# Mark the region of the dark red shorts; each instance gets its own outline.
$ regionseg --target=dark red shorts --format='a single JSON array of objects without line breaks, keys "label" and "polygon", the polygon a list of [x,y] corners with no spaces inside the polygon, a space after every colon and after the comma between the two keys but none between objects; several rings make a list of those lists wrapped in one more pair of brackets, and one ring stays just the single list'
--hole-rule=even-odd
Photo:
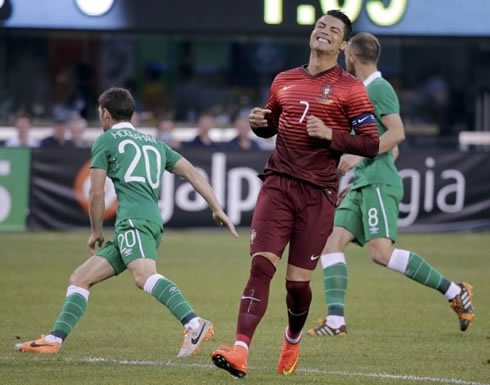
[{"label": "dark red shorts", "polygon": [[310,270],[314,270],[326,241],[332,230],[335,209],[334,194],[297,179],[286,176],[273,174],[266,177],[259,194],[254,212],[251,228],[250,250],[251,254],[259,252],[271,252],[281,257],[286,246],[289,242],[289,251],[288,264]]}]

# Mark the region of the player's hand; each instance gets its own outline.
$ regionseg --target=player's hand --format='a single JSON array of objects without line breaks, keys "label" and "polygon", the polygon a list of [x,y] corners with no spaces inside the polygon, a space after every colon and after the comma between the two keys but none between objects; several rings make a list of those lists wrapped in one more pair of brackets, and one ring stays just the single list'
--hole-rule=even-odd
[{"label": "player's hand", "polygon": [[332,129],[326,126],[321,119],[318,118],[313,115],[309,115],[307,119],[306,129],[309,136],[322,139],[328,140],[332,140]]},{"label": "player's hand", "polygon": [[95,251],[96,244],[99,248],[103,246],[104,241],[104,237],[103,233],[91,233],[91,234],[88,240],[88,248],[91,255],[95,255],[96,249]]},{"label": "player's hand", "polygon": [[264,109],[256,107],[251,110],[251,111],[249,115],[249,121],[251,128],[261,128],[266,127],[268,126],[267,121],[265,118],[266,114],[270,114],[272,111],[269,109]]},{"label": "player's hand", "polygon": [[348,155],[343,155],[340,159],[340,161],[337,168],[337,171],[339,175],[343,176],[352,168],[364,159],[363,157],[355,155],[347,154]]},{"label": "player's hand", "polygon": [[238,238],[239,236],[233,224],[229,218],[224,212],[223,210],[219,210],[221,211],[217,211],[213,212],[213,218],[216,223],[220,226],[226,225],[234,236]]},{"label": "player's hand", "polygon": [[337,197],[336,206],[337,208],[341,203],[343,199],[344,199],[348,192],[352,187],[352,184],[348,184],[338,195]]}]

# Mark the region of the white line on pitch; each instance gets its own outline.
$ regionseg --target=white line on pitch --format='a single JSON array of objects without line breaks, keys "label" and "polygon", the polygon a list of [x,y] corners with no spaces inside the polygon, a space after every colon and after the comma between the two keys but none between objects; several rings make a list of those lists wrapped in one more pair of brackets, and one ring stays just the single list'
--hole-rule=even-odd
[{"label": "white line on pitch", "polygon": [[[370,373],[339,371],[332,371],[309,368],[299,368],[296,372],[312,373],[335,376],[354,377],[361,377],[385,379],[392,379],[416,382],[422,381],[438,383],[465,385],[490,385],[489,383],[484,383],[454,378],[422,377],[413,375],[401,375],[385,373]],[[215,365],[194,363],[184,363],[172,361],[135,360],[122,360],[100,357],[94,357],[72,358],[67,357],[62,360],[68,363],[88,362],[89,363],[106,363],[135,366],[160,366],[165,367],[188,368],[196,367],[197,368],[214,368]],[[0,361],[10,361],[17,360],[16,357],[0,357]],[[249,369],[265,371],[270,370],[270,368],[264,367],[252,367]],[[32,357],[35,361],[40,361],[39,357]],[[47,361],[45,358],[43,361]]]}]

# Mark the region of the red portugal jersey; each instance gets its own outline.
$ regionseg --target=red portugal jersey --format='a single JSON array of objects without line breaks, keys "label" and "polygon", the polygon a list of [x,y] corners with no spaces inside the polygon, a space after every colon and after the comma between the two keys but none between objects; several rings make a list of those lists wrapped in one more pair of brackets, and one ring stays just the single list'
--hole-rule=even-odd
[{"label": "red portugal jersey", "polygon": [[[373,158],[378,153],[379,141],[374,115],[374,109],[369,100],[367,92],[362,82],[352,76],[337,65],[328,70],[313,76],[303,66],[280,73],[275,78],[270,90],[270,97],[265,107],[273,112],[267,115],[268,129],[277,132],[276,146],[265,167],[265,174],[274,173],[284,174],[336,192],[338,187],[338,180],[336,170],[340,156],[345,152]],[[331,141],[310,137],[307,133],[306,127],[307,119],[312,114],[323,121],[325,125],[333,130]],[[260,136],[260,129],[253,130]],[[350,135],[353,128],[357,135]]]}]

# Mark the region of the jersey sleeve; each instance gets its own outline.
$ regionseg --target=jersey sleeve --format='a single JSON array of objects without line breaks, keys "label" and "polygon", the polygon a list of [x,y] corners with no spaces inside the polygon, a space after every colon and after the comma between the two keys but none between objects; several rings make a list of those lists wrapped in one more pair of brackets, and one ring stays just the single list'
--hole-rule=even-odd
[{"label": "jersey sleeve", "polygon": [[109,149],[105,135],[100,135],[94,142],[91,149],[91,163],[90,168],[98,168],[108,170],[109,164],[109,157],[110,159]]},{"label": "jersey sleeve", "polygon": [[351,87],[350,93],[345,106],[345,112],[351,122],[351,126],[356,135],[334,130],[332,133],[331,149],[337,151],[371,158],[377,156],[379,149],[379,140],[378,133],[374,116],[374,108],[371,103],[364,85],[360,81],[356,81]]},{"label": "jersey sleeve", "polygon": [[400,107],[398,98],[394,90],[391,85],[387,82],[383,82],[379,84],[373,84],[372,87],[374,87],[371,95],[371,91],[369,91],[370,97],[375,104],[377,115],[381,117],[392,114],[400,114]]},{"label": "jersey sleeve", "polygon": [[257,136],[266,138],[271,137],[277,134],[278,130],[279,119],[282,109],[277,97],[278,83],[279,74],[274,80],[271,86],[270,91],[269,97],[264,108],[266,109],[270,109],[271,113],[266,115],[266,119],[268,123],[268,128],[258,128],[253,130]]},{"label": "jersey sleeve", "polygon": [[179,159],[183,158],[180,154],[172,149],[166,144],[162,142],[163,147],[164,147],[166,163],[165,164],[165,168],[167,171],[171,171]]}]

